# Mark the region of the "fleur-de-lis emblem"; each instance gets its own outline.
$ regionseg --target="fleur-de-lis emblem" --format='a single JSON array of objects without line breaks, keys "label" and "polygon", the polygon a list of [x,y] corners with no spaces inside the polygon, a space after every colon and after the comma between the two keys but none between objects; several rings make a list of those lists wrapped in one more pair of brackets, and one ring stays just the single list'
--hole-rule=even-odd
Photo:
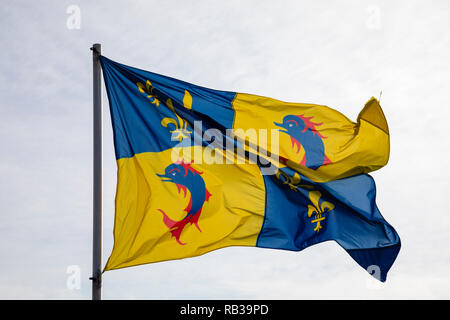
[{"label": "fleur-de-lis emblem", "polygon": [[326,217],[323,214],[328,213],[335,208],[334,204],[326,201],[322,201],[319,206],[320,199],[322,195],[319,191],[309,191],[309,198],[312,204],[313,205],[308,205],[308,217],[311,217],[314,213],[314,219],[310,223],[317,223],[313,231],[319,232],[322,228],[321,221],[325,220]]},{"label": "fleur-de-lis emblem", "polygon": [[301,176],[296,172],[295,172],[291,175],[281,169],[277,171],[275,175],[277,179],[281,181],[283,184],[287,184],[291,190],[298,191],[297,189],[300,187],[310,189],[313,187],[311,186],[306,184],[302,184],[301,181]]},{"label": "fleur-de-lis emblem", "polygon": [[[172,139],[181,141],[184,139],[189,138],[192,131],[189,131],[187,128],[188,123],[177,114],[174,107],[171,98],[167,99],[167,100],[165,105],[174,113],[175,117],[167,117],[162,119],[161,124],[163,127],[167,128],[171,123],[176,129],[169,132],[172,133]],[[138,82],[136,84],[140,92],[146,95],[149,100],[153,104],[158,108],[160,104],[160,100],[157,98],[156,93],[153,92],[154,88],[151,82],[148,79],[145,84]],[[193,100],[191,94],[185,89],[184,96],[182,102],[184,107],[189,110],[192,109],[192,102]]]},{"label": "fleur-de-lis emblem", "polygon": [[148,80],[147,80],[145,86],[143,83],[139,82],[136,83],[137,86],[140,92],[147,95],[147,97],[150,101],[150,102],[158,107],[160,102],[156,97],[156,96],[153,92],[153,87],[150,81]]},{"label": "fleur-de-lis emblem", "polygon": [[291,190],[295,190],[298,188],[297,184],[299,184],[301,179],[299,175],[296,173],[295,172],[293,176],[291,176],[281,170],[278,170],[276,173],[276,178],[289,186]]},{"label": "fleur-de-lis emblem", "polygon": [[187,122],[183,119],[176,113],[172,102],[169,98],[166,102],[167,107],[175,114],[176,119],[168,117],[162,119],[161,124],[164,127],[168,127],[169,123],[170,124],[174,125],[176,129],[169,132],[173,134],[172,135],[173,139],[177,139],[181,142],[184,138],[189,138],[192,131],[187,130]]}]

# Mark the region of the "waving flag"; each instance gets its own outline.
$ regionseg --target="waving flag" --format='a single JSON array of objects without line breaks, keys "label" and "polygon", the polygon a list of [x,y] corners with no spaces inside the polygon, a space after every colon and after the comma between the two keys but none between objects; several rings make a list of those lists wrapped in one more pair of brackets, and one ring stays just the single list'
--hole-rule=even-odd
[{"label": "waving flag", "polygon": [[[357,263],[367,270],[379,270],[375,274],[380,281],[384,280],[400,249],[400,240],[396,232],[382,217],[375,204],[375,185],[371,177],[363,173],[379,168],[387,162],[389,151],[389,137],[387,125],[377,99],[369,100],[355,124],[336,111],[324,106],[288,103],[251,95],[208,89],[171,78],[123,65],[101,56],[101,62],[110,105],[118,172],[113,250],[105,268],[109,270],[155,262],[197,256],[213,250],[229,246],[250,246],[298,251],[317,243],[334,239]],[[270,160],[275,155],[279,158],[273,174],[264,174],[264,165],[249,158],[254,154]],[[269,139],[265,130],[279,134],[279,141]],[[231,129],[238,141],[234,140],[224,133]]]},{"label": "waving flag", "polygon": [[[276,154],[282,162],[315,181],[328,181],[361,173],[368,173],[385,165],[389,157],[389,133],[387,124],[379,103],[375,98],[371,98],[360,113],[355,124],[341,113],[326,106],[298,103],[288,103],[268,98],[247,94],[208,89],[175,79],[123,65],[102,57],[101,59],[110,98],[121,108],[114,110],[112,116],[123,118],[122,128],[115,131],[116,154],[118,158],[131,156],[136,153],[167,150],[180,144],[180,140],[193,139],[193,123],[197,120],[202,120],[205,131],[208,127],[223,131],[230,129],[238,137],[247,142],[245,148],[255,153]],[[269,139],[265,140],[259,135],[260,129],[279,132],[279,143],[274,147]],[[143,132],[151,127],[154,134],[145,134],[134,140],[127,136],[128,131],[133,130]],[[256,133],[255,141],[246,141],[251,130]],[[167,139],[168,132],[172,132],[173,139]],[[126,107],[133,108],[134,113],[129,113]],[[160,132],[161,136],[155,136],[156,132]]]}]

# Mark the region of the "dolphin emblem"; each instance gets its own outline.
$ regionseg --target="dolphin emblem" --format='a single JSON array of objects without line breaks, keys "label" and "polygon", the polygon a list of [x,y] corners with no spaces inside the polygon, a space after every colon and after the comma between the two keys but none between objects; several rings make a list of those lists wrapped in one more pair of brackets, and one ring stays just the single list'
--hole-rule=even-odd
[{"label": "dolphin emblem", "polygon": [[324,165],[332,163],[326,155],[323,140],[327,138],[317,131],[316,127],[322,125],[322,123],[315,123],[310,120],[314,117],[306,117],[303,115],[286,115],[281,123],[274,122],[275,125],[282,128],[278,130],[285,133],[290,136],[293,150],[296,147],[296,153],[298,154],[302,146],[303,147],[305,154],[300,163],[302,165],[315,170]]},{"label": "dolphin emblem", "polygon": [[179,221],[172,220],[162,209],[158,209],[163,215],[163,222],[170,230],[173,236],[180,245],[185,245],[186,243],[181,242],[180,237],[183,230],[187,223],[194,224],[199,231],[202,231],[198,225],[198,221],[201,214],[204,203],[210,199],[211,195],[207,189],[204,181],[202,177],[202,173],[193,168],[190,163],[186,163],[182,160],[181,162],[172,163],[165,168],[165,174],[157,174],[157,176],[161,178],[163,182],[169,182],[174,183],[177,187],[179,193],[182,189],[185,198],[188,190],[190,194],[190,200],[188,206],[183,210],[186,212],[186,216]]}]

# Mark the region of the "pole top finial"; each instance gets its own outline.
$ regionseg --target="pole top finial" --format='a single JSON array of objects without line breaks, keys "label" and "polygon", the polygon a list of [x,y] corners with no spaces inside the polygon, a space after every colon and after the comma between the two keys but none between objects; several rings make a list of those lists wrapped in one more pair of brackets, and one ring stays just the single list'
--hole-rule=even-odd
[{"label": "pole top finial", "polygon": [[92,51],[97,54],[101,54],[101,44],[97,43],[95,43],[95,45],[94,43],[90,49]]}]

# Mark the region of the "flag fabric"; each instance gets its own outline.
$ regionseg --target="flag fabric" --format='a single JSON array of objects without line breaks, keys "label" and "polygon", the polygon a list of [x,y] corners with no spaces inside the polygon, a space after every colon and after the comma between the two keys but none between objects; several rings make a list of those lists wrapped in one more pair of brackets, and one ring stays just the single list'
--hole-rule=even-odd
[{"label": "flag fabric", "polygon": [[[334,240],[360,265],[368,271],[377,270],[376,277],[383,282],[400,249],[400,240],[397,233],[381,215],[375,203],[375,183],[366,173],[381,167],[387,163],[389,155],[389,132],[385,118],[377,100],[373,98],[366,103],[355,124],[337,111],[322,105],[288,103],[253,95],[209,89],[164,76],[123,65],[100,56],[110,107],[118,171],[114,233],[114,246],[104,271],[154,262],[198,256],[210,251],[230,246],[248,246],[299,251],[322,241]],[[272,174],[263,174],[265,167],[261,162],[251,161],[250,156],[255,154],[266,160],[279,159]],[[275,140],[269,139],[263,129],[279,134]],[[236,141],[228,136],[229,129],[233,132]]]},{"label": "flag fabric", "polygon": [[[116,158],[130,157],[138,153],[168,150],[180,144],[180,138],[185,145],[194,145],[193,124],[197,120],[202,120],[204,132],[209,127],[223,131],[232,129],[236,136],[247,142],[248,149],[253,152],[255,143],[258,150],[277,155],[281,161],[315,181],[328,181],[373,171],[385,165],[389,157],[389,130],[382,110],[376,98],[370,99],[360,113],[356,123],[351,121],[341,113],[326,106],[300,103],[288,103],[269,98],[241,93],[213,90],[168,77],[126,66],[102,57],[101,60],[106,83],[113,102],[118,108],[112,108],[112,116],[122,119],[120,127],[115,128]],[[270,139],[265,139],[259,135],[260,129],[279,131],[279,147],[274,149]],[[148,128],[152,128],[152,134],[143,134],[135,138],[128,136],[128,132],[145,132]],[[256,132],[256,141],[247,141],[248,130]],[[170,130],[173,134],[167,139]],[[129,112],[128,108],[133,108],[133,112]],[[119,126],[114,120],[113,126]],[[264,139],[267,143],[261,144]]]}]

